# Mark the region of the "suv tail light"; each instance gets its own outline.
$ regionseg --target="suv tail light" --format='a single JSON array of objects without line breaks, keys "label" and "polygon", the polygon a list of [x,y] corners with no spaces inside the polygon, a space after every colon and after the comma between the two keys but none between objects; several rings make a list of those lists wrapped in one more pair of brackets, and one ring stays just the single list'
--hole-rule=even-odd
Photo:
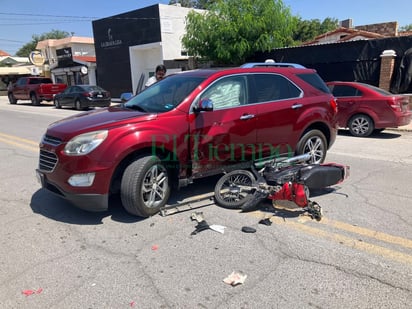
[{"label": "suv tail light", "polygon": [[333,98],[332,98],[329,103],[330,103],[330,105],[332,108],[335,114],[338,112],[338,106],[336,100]]}]

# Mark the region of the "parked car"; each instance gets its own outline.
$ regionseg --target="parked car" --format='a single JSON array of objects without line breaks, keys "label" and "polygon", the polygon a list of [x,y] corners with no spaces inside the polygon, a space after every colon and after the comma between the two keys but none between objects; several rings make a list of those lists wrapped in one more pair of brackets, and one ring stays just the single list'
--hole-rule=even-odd
[{"label": "parked car", "polygon": [[67,88],[62,92],[54,96],[54,104],[56,108],[60,108],[64,106],[69,106],[75,108],[79,110],[87,109],[93,107],[109,107],[111,103],[111,96],[109,92],[98,86],[94,85],[75,85]]},{"label": "parked car", "polygon": [[361,137],[366,137],[370,135],[374,132],[380,132],[386,128],[407,125],[411,122],[411,112],[409,106],[409,98],[404,95],[396,95],[377,87],[368,84],[356,82],[350,82],[335,81],[326,83],[335,97],[336,97],[338,105],[338,125],[342,128],[349,128],[350,133],[354,136]]},{"label": "parked car", "polygon": [[195,179],[221,173],[232,168],[247,167],[252,161],[285,153],[294,154],[311,153],[311,162],[324,162],[328,148],[334,143],[337,134],[336,117],[336,103],[325,83],[314,70],[290,68],[233,68],[224,70],[193,70],[171,75],[147,88],[126,102],[104,109],[88,111],[51,124],[41,140],[38,177],[43,187],[65,198],[80,208],[92,211],[107,211],[110,195],[119,193],[124,207],[130,214],[146,217],[156,213],[167,203],[172,187],[176,188],[190,184]]}]

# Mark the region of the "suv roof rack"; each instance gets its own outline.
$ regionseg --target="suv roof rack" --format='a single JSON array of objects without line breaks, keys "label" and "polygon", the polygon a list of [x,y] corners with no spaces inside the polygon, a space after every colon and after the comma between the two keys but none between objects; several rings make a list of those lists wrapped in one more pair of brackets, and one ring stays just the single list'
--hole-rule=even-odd
[{"label": "suv roof rack", "polygon": [[296,63],[290,63],[276,62],[268,60],[264,61],[266,62],[254,62],[246,63],[240,66],[240,67],[245,68],[265,67],[286,67],[301,68],[305,68],[304,66]]}]

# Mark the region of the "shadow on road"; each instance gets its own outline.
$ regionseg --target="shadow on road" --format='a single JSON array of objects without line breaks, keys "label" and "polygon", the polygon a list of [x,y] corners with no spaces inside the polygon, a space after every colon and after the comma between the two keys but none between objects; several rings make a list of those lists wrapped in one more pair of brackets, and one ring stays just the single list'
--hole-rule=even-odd
[{"label": "shadow on road", "polygon": [[34,213],[40,214],[53,220],[71,224],[84,225],[95,225],[102,224],[102,220],[109,216],[112,220],[125,223],[135,223],[144,220],[144,218],[136,217],[129,214],[121,207],[120,199],[118,197],[114,197],[109,201],[110,206],[108,211],[102,212],[88,212],[77,208],[64,199],[44,189],[41,189],[33,194],[30,205]]},{"label": "shadow on road", "polygon": [[370,136],[366,137],[356,137],[351,135],[349,130],[339,129],[338,131],[338,135],[352,137],[358,139],[391,139],[398,138],[402,135],[401,134],[395,131],[390,131],[390,129],[380,132],[372,133]]},{"label": "shadow on road", "polygon": [[[44,189],[40,189],[32,195],[30,206],[34,213],[40,214],[53,220],[71,224],[84,225],[95,225],[102,224],[103,219],[109,217],[115,221],[125,223],[135,223],[147,219],[131,215],[125,211],[122,205],[121,200],[119,195],[112,196],[109,201],[109,210],[104,212],[88,212],[81,209],[77,208],[69,202],[62,198]],[[168,203],[166,206],[174,205],[178,205],[206,194],[213,193],[214,187],[219,176],[205,178],[197,181],[192,184],[179,190],[173,190]]]}]

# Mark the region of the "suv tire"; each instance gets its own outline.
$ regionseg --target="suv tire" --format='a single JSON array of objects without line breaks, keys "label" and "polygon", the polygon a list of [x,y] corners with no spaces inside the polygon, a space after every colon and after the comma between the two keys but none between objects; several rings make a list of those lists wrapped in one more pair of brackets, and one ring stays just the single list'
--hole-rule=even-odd
[{"label": "suv tire", "polygon": [[135,160],[126,168],[121,181],[121,198],[123,206],[130,214],[142,217],[149,217],[159,212],[161,207],[162,207],[166,204],[171,192],[169,181],[169,175],[167,169],[158,157],[154,156],[144,156]]},{"label": "suv tire", "polygon": [[311,130],[305,133],[300,140],[298,144],[296,149],[296,153],[298,154],[311,153],[311,160],[307,163],[318,164],[323,163],[326,157],[327,149],[327,144],[325,136],[321,131],[314,129],[316,130]]}]

